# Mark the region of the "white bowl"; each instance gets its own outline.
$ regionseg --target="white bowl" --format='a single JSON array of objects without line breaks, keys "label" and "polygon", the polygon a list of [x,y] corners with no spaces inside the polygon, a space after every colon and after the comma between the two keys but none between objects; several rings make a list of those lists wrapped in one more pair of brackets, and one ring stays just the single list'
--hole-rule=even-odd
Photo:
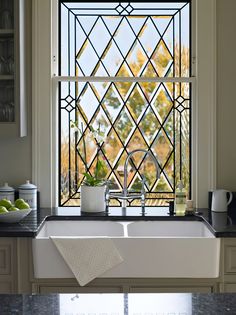
[{"label": "white bowl", "polygon": [[0,213],[0,222],[5,223],[16,223],[18,222],[28,215],[31,211],[31,209],[20,209],[22,210],[15,211],[11,211],[3,213]]}]

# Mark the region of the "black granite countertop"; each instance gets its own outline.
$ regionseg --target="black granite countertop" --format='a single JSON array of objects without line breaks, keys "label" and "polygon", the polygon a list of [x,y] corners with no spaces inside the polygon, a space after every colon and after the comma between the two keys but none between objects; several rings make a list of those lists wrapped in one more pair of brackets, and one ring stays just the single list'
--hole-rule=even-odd
[{"label": "black granite countertop", "polygon": [[205,209],[197,209],[199,214],[182,216],[174,215],[170,216],[168,212],[168,207],[145,207],[145,215],[142,215],[140,207],[131,207],[124,210],[121,208],[111,207],[108,214],[106,213],[88,214],[81,213],[79,207],[64,207],[62,208],[43,208],[36,211],[32,211],[29,215],[18,223],[10,224],[4,223],[0,223],[0,237],[35,237],[39,230],[45,220],[113,220],[122,221],[126,220],[130,221],[139,220],[182,220],[186,221],[203,220],[216,237],[236,237],[236,210],[226,213],[213,213]]},{"label": "black granite countertop", "polygon": [[159,315],[222,315],[236,315],[236,294],[192,294],[188,293],[180,294],[163,294],[153,293],[155,294],[130,293],[126,294],[118,293],[116,294],[60,294],[38,295],[0,295],[0,315],[30,315],[34,314],[41,315],[86,315],[91,314],[95,315],[99,314],[108,315]]}]

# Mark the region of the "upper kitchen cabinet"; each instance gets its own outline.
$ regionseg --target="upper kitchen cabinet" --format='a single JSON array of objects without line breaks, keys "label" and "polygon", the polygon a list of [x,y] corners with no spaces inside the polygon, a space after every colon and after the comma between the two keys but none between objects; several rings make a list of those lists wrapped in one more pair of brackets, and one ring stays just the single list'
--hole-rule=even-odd
[{"label": "upper kitchen cabinet", "polygon": [[14,137],[18,136],[22,137],[27,135],[27,120],[26,87],[26,72],[25,68],[26,64],[25,59],[25,22],[25,4],[24,0],[0,0],[0,137],[3,138]]}]

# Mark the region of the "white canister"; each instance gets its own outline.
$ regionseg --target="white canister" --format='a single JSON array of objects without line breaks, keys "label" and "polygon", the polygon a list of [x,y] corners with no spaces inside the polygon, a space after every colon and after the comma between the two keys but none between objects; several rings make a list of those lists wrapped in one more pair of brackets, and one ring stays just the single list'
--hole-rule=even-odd
[{"label": "white canister", "polygon": [[19,198],[21,198],[25,200],[29,205],[32,210],[36,210],[37,208],[37,187],[28,180],[27,180],[25,184],[20,185],[18,189],[19,189]]},{"label": "white canister", "polygon": [[13,188],[8,185],[8,183],[5,183],[4,186],[0,187],[0,200],[2,199],[6,199],[12,201],[10,202],[14,203],[15,196],[15,192],[14,188]]}]

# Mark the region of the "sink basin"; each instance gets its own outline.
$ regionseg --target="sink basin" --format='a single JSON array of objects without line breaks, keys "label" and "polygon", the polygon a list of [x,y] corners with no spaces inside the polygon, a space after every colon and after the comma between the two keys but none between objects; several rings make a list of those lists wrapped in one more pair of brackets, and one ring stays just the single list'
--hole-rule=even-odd
[{"label": "sink basin", "polygon": [[199,237],[214,238],[214,236],[209,230],[203,222],[195,221],[149,221],[145,222],[144,220],[140,222],[133,222],[128,225],[128,234],[131,238],[132,236],[145,237],[167,237],[165,238],[172,237]]},{"label": "sink basin", "polygon": [[47,238],[50,236],[123,236],[123,226],[117,222],[109,221],[71,221],[65,220],[67,221],[46,221],[38,234],[37,238]]},{"label": "sink basin", "polygon": [[33,239],[33,251],[34,273],[36,278],[74,278],[73,274],[57,250],[49,236],[72,237],[110,237],[123,258],[123,262],[109,270],[100,276],[102,278],[215,278],[219,276],[220,244],[220,239],[215,237],[203,222],[187,221],[144,221],[128,222],[124,221],[120,222],[108,221],[46,221],[35,239]]}]

